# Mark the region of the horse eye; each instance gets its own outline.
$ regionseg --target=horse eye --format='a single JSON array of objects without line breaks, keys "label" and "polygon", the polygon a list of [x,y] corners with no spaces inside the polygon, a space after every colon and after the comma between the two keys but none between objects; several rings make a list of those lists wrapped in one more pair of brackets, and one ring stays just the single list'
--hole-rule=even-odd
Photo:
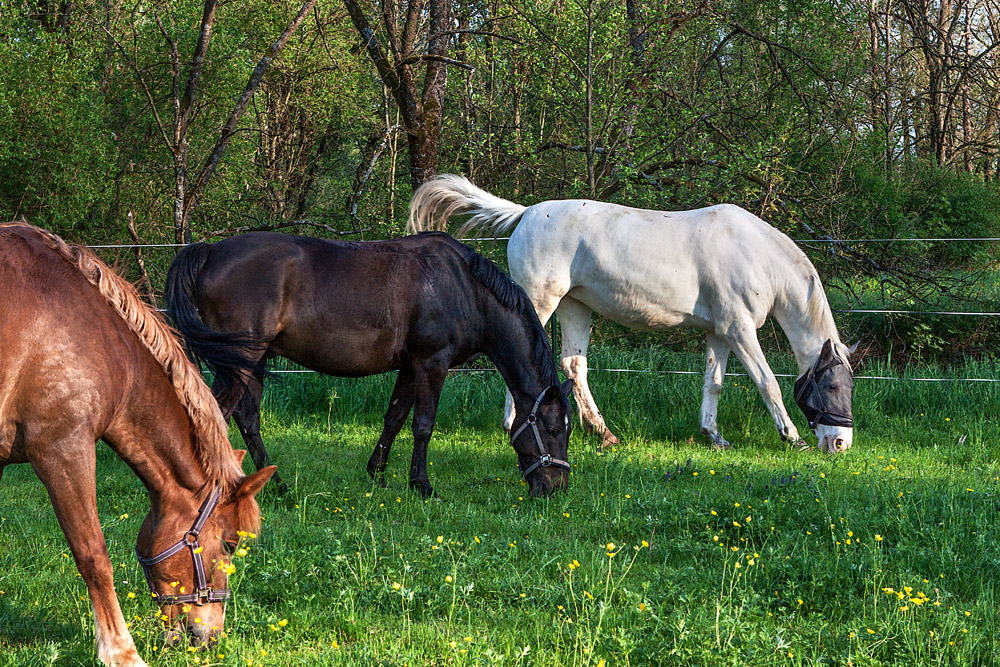
[{"label": "horse eye", "polygon": [[227,555],[230,555],[236,551],[238,545],[236,542],[224,541],[223,544],[224,549]]},{"label": "horse eye", "polygon": [[833,383],[829,385],[829,390],[832,391],[836,391],[840,388],[839,387],[836,383]]}]

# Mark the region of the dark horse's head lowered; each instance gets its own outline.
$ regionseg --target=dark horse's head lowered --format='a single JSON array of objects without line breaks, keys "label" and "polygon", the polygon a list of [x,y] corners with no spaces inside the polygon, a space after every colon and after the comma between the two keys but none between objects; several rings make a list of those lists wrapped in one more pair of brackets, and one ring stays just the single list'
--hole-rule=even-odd
[{"label": "dark horse's head lowered", "polygon": [[555,490],[567,488],[571,467],[568,461],[568,440],[571,429],[569,394],[572,390],[573,381],[569,380],[560,385],[549,386],[537,397],[530,412],[520,420],[520,425],[513,429],[511,435],[511,444],[518,456],[518,467],[524,479],[528,482],[530,496],[545,496]]}]

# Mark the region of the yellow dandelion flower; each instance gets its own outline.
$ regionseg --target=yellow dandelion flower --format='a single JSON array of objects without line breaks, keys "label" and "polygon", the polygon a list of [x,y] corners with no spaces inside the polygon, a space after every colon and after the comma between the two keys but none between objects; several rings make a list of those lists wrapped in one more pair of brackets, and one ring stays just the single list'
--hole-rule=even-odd
[{"label": "yellow dandelion flower", "polygon": [[288,620],[287,618],[283,618],[278,622],[278,626],[283,627],[284,627],[288,624]]},{"label": "yellow dandelion flower", "polygon": [[436,540],[439,544],[443,543],[443,536],[439,536],[441,535],[437,536]]}]

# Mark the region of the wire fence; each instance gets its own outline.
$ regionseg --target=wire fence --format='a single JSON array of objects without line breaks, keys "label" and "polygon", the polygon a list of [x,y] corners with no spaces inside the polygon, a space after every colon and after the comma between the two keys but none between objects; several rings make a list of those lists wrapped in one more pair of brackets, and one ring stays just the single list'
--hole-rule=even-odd
[{"label": "wire fence", "polygon": [[[1000,237],[950,237],[946,238],[871,238],[849,239],[792,239],[796,243],[802,245],[821,243],[917,243],[970,242],[1000,242]],[[912,316],[1000,317],[1000,312],[946,311],[847,308],[843,309],[832,309],[834,313],[848,314],[903,315]],[[994,383],[1000,382],[1000,378],[958,377],[954,378],[936,378],[868,375],[856,375],[853,379],[877,381]],[[178,249],[189,245],[182,243],[163,243],[159,244],[98,244],[85,246],[94,250],[109,250]],[[701,371],[678,370],[658,370],[590,367],[588,372],[672,375],[703,375]],[[275,369],[270,373],[281,374],[314,374],[317,372],[307,369]],[[489,368],[476,369],[466,368],[454,368],[450,372],[473,373],[495,373],[497,369]],[[479,237],[462,240],[477,242],[495,242],[508,241],[511,237]],[[726,372],[725,377],[748,377],[745,373]],[[778,378],[796,378],[794,374],[776,373]],[[162,313],[165,309],[155,309]]]}]

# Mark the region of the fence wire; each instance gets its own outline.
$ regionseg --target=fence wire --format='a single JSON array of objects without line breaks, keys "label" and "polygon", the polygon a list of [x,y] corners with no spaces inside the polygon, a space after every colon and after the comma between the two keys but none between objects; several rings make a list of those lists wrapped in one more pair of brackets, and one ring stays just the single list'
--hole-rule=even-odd
[{"label": "fence wire", "polygon": [[[792,239],[796,244],[826,243],[921,243],[944,242],[1000,242],[1000,237],[954,237],[950,238],[877,238],[855,239]],[[941,311],[848,308],[844,309],[832,309],[834,313],[849,314],[905,315],[916,316],[944,316],[999,317],[999,312]],[[880,376],[862,375],[853,377],[857,380],[920,382],[948,382],[993,383],[1000,382],[1000,378],[921,378],[897,376]],[[602,368],[590,368],[588,372],[675,375],[704,375],[700,371]],[[124,249],[131,250],[149,248],[154,249],[183,248],[190,244],[178,243],[156,244],[98,244],[85,246],[92,250],[113,249]],[[314,374],[318,372],[307,369],[277,369],[269,372],[276,374]],[[478,237],[461,240],[468,242],[492,242],[507,241],[511,237]],[[480,369],[454,368],[449,372],[482,373],[496,373],[496,369]],[[747,377],[746,373],[726,373],[724,377]],[[797,378],[791,374],[775,374],[776,378]],[[163,314],[165,309],[155,309]],[[202,371],[208,375],[211,371]]]}]

